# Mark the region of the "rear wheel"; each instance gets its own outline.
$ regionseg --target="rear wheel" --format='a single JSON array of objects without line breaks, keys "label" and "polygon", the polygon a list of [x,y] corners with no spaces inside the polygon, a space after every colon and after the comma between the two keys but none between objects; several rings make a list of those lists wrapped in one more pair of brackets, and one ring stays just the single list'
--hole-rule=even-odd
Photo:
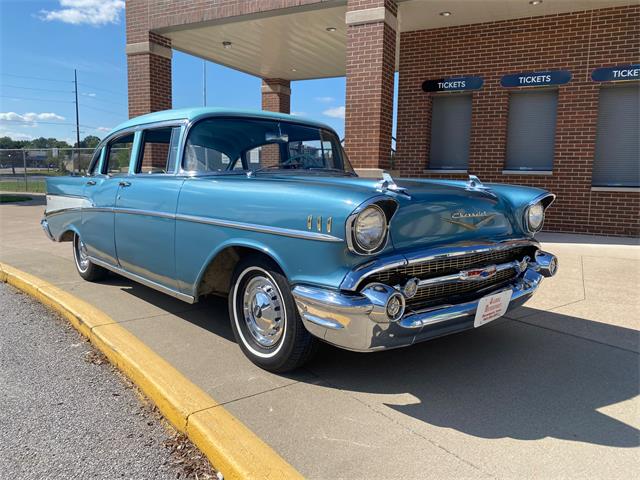
[{"label": "rear wheel", "polygon": [[287,280],[274,263],[259,256],[253,256],[240,261],[234,271],[229,298],[229,312],[234,335],[244,354],[254,363],[264,369],[275,372],[284,372],[292,370],[300,366],[310,359],[317,349],[318,340],[305,329],[300,318]]},{"label": "rear wheel", "polygon": [[94,282],[104,279],[109,271],[91,262],[88,256],[86,246],[78,234],[75,232],[73,240],[73,251],[76,268],[80,276],[85,280]]}]

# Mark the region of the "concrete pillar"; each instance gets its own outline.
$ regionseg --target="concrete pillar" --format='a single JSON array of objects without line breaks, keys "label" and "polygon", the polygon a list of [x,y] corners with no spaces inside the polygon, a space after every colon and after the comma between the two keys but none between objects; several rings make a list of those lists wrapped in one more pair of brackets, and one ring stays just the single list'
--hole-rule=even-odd
[{"label": "concrete pillar", "polygon": [[389,169],[392,131],[397,15],[396,0],[347,0],[346,95],[345,144],[351,161],[357,168],[376,168]]},{"label": "concrete pillar", "polygon": [[291,94],[290,81],[282,79],[263,79],[261,88],[262,92],[262,110],[284,113],[289,114],[290,112],[290,98]]}]

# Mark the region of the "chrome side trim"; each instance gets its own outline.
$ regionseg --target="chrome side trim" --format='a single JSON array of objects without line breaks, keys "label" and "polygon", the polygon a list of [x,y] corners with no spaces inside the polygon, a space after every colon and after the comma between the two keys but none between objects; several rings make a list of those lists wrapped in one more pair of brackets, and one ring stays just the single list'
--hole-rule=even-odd
[{"label": "chrome side trim", "polygon": [[49,239],[53,241],[56,241],[49,228],[46,218],[42,218],[40,223],[43,230]]},{"label": "chrome side trim", "polygon": [[173,297],[191,304],[195,303],[197,301],[195,297],[182,293],[133,273],[127,271],[123,269],[93,257],[88,257],[91,262],[129,279],[135,281],[148,287],[169,295]]},{"label": "chrome side trim", "polygon": [[539,248],[539,243],[532,239],[515,239],[499,242],[489,242],[472,244],[466,243],[428,249],[402,254],[394,254],[377,258],[356,267],[347,274],[340,285],[341,290],[355,291],[358,287],[367,277],[386,270],[429,261],[439,259],[497,250],[508,249],[520,246],[534,246]]},{"label": "chrome side trim", "polygon": [[192,222],[251,231],[296,238],[329,242],[342,242],[342,239],[331,235],[310,231],[306,231],[277,227],[254,224],[218,219],[207,217],[196,216],[181,214],[175,215],[176,220]]},{"label": "chrome side trim", "polygon": [[140,209],[122,208],[116,207],[111,209],[115,213],[134,215],[147,216],[163,218],[175,220],[175,214],[164,212]]},{"label": "chrome side trim", "polygon": [[46,218],[50,218],[57,215],[75,211],[81,212],[84,209],[81,207],[71,207],[73,208],[69,208],[59,209],[54,211],[44,212],[44,217]]},{"label": "chrome side trim", "polygon": [[304,231],[292,229],[225,220],[207,217],[196,216],[149,210],[112,207],[88,207],[84,208],[76,207],[71,209],[58,210],[54,212],[45,213],[45,217],[74,210],[80,210],[90,212],[106,212],[156,217],[182,221],[199,223],[217,226],[257,232],[302,239],[330,242],[343,242],[341,238],[318,232],[308,231]]}]

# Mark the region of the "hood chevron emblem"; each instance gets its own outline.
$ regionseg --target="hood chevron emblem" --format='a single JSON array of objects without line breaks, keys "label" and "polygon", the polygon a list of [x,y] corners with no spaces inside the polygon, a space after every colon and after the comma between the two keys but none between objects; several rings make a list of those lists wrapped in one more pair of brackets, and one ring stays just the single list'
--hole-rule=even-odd
[{"label": "hood chevron emblem", "polygon": [[[441,217],[444,220],[452,224],[460,226],[469,230],[475,230],[489,223],[497,214],[490,214],[485,211],[477,212],[469,212],[459,211],[452,213],[451,218]],[[477,222],[473,223],[473,219],[480,219]]]}]

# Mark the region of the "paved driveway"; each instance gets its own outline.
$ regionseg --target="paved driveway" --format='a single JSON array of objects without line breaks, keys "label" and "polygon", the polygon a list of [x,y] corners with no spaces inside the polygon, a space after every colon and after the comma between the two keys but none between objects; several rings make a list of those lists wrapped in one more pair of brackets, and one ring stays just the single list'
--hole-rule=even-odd
[{"label": "paved driveway", "polygon": [[480,329],[421,344],[411,348],[375,354],[355,354],[326,346],[307,368],[290,376],[269,375],[246,361],[233,341],[224,301],[213,299],[191,306],[115,276],[100,285],[82,282],[73,269],[70,244],[53,244],[44,237],[38,225],[43,206],[4,205],[0,207],[0,260],[39,276],[98,306],[145,342],[251,428],[303,474],[311,478],[527,478],[629,478],[640,463],[640,405],[638,398],[639,373],[640,247],[632,240],[548,234],[543,237],[545,248],[559,255],[561,270],[555,278],[545,280],[538,295],[524,307]]}]

